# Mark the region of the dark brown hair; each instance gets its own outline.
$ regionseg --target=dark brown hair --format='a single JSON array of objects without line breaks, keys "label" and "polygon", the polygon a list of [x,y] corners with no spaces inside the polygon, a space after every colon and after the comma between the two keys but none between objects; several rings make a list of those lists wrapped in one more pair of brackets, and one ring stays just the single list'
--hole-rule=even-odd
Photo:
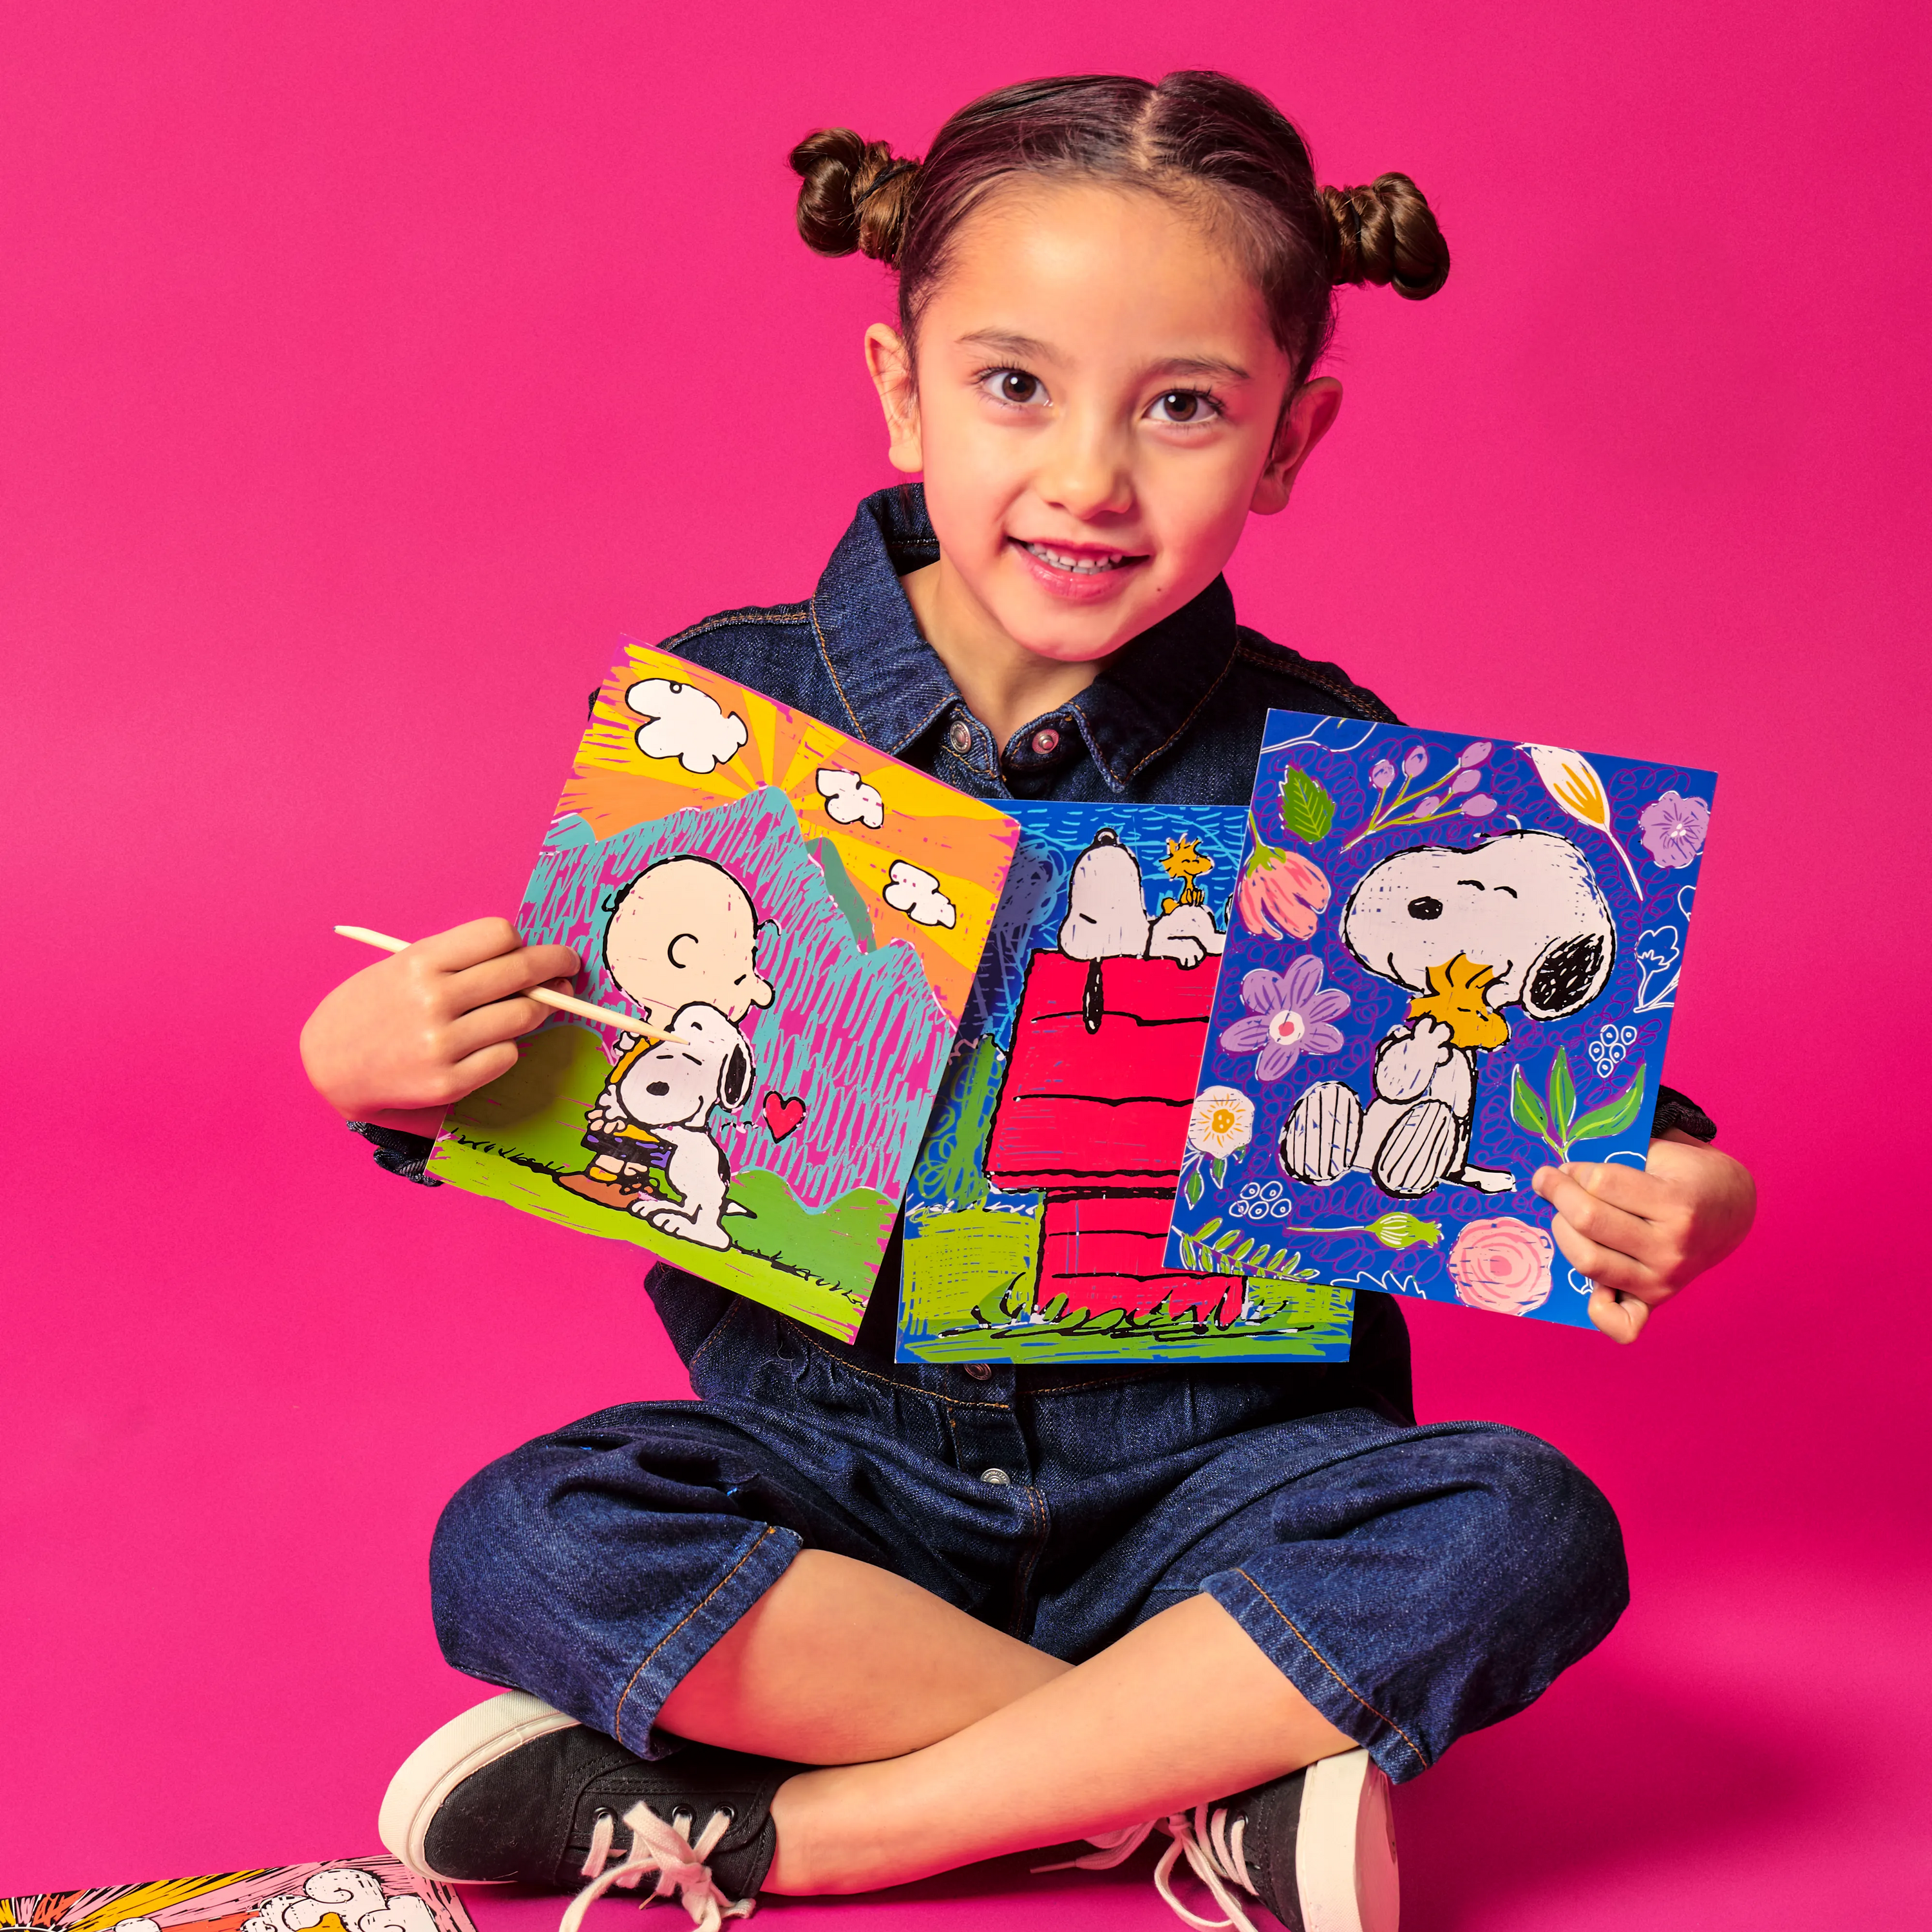
[{"label": "dark brown hair", "polygon": [[1405,174],[1385,173],[1370,185],[1343,189],[1318,187],[1306,143],[1294,125],[1257,92],[1218,72],[1183,70],[1155,83],[1126,76],[1077,76],[1034,80],[996,91],[963,107],[942,126],[923,160],[902,158],[845,128],[822,129],[800,142],[789,158],[802,180],[796,216],[800,235],[814,250],[835,256],[860,251],[898,270],[902,330],[910,340],[963,222],[997,183],[1018,174],[1121,183],[1198,206],[1235,246],[1262,296],[1275,338],[1292,362],[1298,387],[1324,350],[1333,328],[1333,289],[1337,283],[1388,284],[1412,300],[1432,296],[1447,279],[1449,252],[1425,197]]}]

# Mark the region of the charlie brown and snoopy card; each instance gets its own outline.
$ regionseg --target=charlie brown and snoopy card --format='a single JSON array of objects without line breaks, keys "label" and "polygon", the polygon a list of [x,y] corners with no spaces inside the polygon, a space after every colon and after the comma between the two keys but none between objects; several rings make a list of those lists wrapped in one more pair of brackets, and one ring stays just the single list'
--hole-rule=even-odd
[{"label": "charlie brown and snoopy card", "polygon": [[516,1069],[452,1108],[429,1164],[434,1177],[589,1232],[636,1243],[692,1273],[848,1340],[865,1311],[971,984],[1017,836],[1010,818],[848,736],[673,656],[630,642],[604,685],[526,895],[519,926],[527,940],[570,944],[584,961],[578,993],[637,1022],[621,1034],[562,1015],[526,1040]]}]

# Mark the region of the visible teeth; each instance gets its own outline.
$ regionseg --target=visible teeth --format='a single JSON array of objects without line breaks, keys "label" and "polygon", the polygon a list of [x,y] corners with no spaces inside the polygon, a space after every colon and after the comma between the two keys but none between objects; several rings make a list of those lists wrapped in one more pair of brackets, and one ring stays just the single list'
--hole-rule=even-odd
[{"label": "visible teeth", "polygon": [[1111,553],[1100,558],[1077,558],[1038,543],[1024,542],[1022,544],[1032,556],[1054,568],[1078,574],[1094,574],[1119,567],[1126,559],[1124,553]]}]

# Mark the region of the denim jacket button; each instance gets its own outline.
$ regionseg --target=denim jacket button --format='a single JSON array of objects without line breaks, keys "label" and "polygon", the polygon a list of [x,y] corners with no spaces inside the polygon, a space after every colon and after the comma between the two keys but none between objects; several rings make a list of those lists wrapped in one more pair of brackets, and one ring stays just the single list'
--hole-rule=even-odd
[{"label": "denim jacket button", "polygon": [[1060,742],[1060,734],[1053,728],[1045,728],[1036,733],[1031,740],[1031,748],[1037,754],[1042,757],[1051,756],[1057,749]]},{"label": "denim jacket button", "polygon": [[950,728],[946,734],[946,742],[955,753],[964,758],[972,747],[972,735],[970,727],[963,720],[956,720]]},{"label": "denim jacket button", "polygon": [[981,1472],[980,1480],[985,1483],[997,1486],[1009,1485],[1012,1480],[1010,1473],[1004,1468],[995,1466],[988,1468]]},{"label": "denim jacket button", "polygon": [[970,1378],[977,1382],[986,1382],[990,1378],[992,1370],[990,1365],[982,1363],[973,1363],[964,1365],[964,1372]]}]

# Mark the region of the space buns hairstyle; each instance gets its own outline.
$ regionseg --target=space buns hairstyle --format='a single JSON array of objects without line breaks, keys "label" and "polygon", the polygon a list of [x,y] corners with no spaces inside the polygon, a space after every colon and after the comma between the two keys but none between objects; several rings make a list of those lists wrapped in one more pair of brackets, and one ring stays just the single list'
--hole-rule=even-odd
[{"label": "space buns hairstyle", "polygon": [[1387,284],[1408,299],[1424,299],[1442,287],[1450,268],[1448,247],[1425,196],[1406,175],[1387,172],[1366,186],[1318,187],[1306,145],[1294,126],[1258,92],[1218,72],[1182,70],[1155,83],[1126,76],[1074,76],[1026,82],[982,96],[949,118],[921,160],[902,156],[845,128],[822,129],[798,143],[790,163],[801,179],[796,218],[806,244],[827,256],[862,253],[897,270],[902,329],[909,340],[946,268],[962,223],[995,186],[1017,176],[1120,183],[1198,209],[1237,252],[1262,295],[1276,340],[1290,358],[1298,386],[1325,349],[1334,326],[1333,290],[1338,283]]}]

